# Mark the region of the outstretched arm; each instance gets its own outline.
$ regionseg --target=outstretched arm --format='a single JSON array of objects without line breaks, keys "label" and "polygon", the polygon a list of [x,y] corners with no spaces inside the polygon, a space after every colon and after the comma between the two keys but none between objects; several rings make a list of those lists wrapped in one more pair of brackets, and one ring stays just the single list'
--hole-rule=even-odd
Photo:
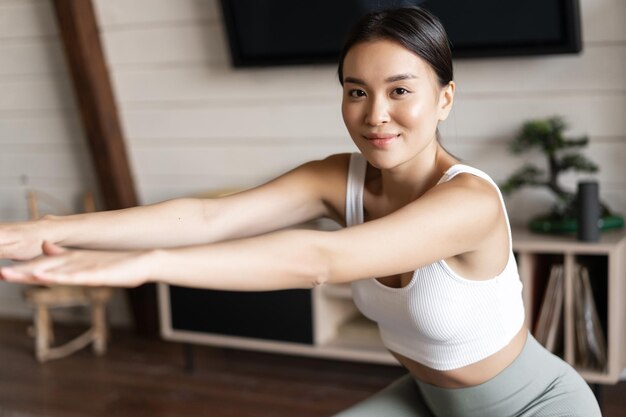
[{"label": "outstretched arm", "polygon": [[308,230],[290,230],[206,245],[149,251],[123,252],[64,251],[58,247],[50,246],[45,250],[51,255],[11,269],[2,268],[2,276],[12,280],[28,280],[34,277],[49,282],[88,285],[137,285],[150,280],[161,281],[184,286],[243,291],[295,288],[309,288],[326,283],[343,283],[365,278],[390,275],[410,271],[438,260],[482,249],[483,241],[503,219],[498,196],[490,185],[478,184],[481,180],[473,179],[460,181],[455,179],[432,190],[418,200],[383,218],[360,225],[332,232]]},{"label": "outstretched arm", "polygon": [[279,229],[320,217],[331,215],[325,189],[330,177],[341,175],[341,165],[338,160],[346,156],[334,156],[322,161],[309,162],[264,185],[239,193],[221,198],[209,199],[182,198],[151,205],[118,210],[67,216],[48,216],[36,221],[0,225],[0,258],[23,260],[30,259],[40,254],[43,241],[69,247],[106,250],[140,250],[154,248],[168,248],[187,245],[197,245],[256,235]]}]

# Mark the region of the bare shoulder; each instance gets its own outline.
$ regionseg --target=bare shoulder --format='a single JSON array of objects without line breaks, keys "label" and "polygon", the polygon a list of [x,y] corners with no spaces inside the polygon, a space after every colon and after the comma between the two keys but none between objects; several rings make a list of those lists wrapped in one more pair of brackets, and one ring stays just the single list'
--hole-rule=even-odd
[{"label": "bare shoulder", "polygon": [[465,250],[452,257],[447,259],[449,266],[462,276],[472,279],[483,279],[493,277],[503,270],[508,261],[509,253],[509,228],[506,218],[505,208],[501,201],[499,193],[495,185],[482,178],[466,172],[457,176],[442,187],[456,202],[451,205],[456,208],[452,216],[466,224],[464,232],[458,234],[470,244]]},{"label": "bare shoulder", "polygon": [[347,172],[351,155],[350,153],[341,153],[339,154],[333,154],[328,156],[323,159],[312,161],[305,165],[315,166],[316,172],[325,175],[343,175],[347,174]]},{"label": "bare shoulder", "polygon": [[255,207],[253,219],[258,222],[272,224],[266,229],[274,230],[281,227],[289,226],[321,217],[328,217],[342,224],[344,216],[345,193],[350,154],[335,154],[322,159],[310,161],[302,164],[274,179],[262,185],[228,197],[222,200],[221,205],[222,210],[227,210],[241,217],[250,216],[247,212],[250,207]]},{"label": "bare shoulder", "polygon": [[301,165],[292,171],[293,175],[320,185],[323,184],[323,189],[338,187],[342,185],[345,190],[345,182],[349,168],[350,154],[346,153],[334,154],[322,159],[310,161]]},{"label": "bare shoulder", "polygon": [[455,208],[465,214],[474,214],[483,219],[497,217],[503,213],[503,207],[501,203],[499,192],[494,185],[485,179],[470,173],[461,173],[450,180],[432,189],[429,193],[436,193],[441,198],[448,198],[462,204]]},{"label": "bare shoulder", "polygon": [[[494,241],[501,243],[500,237],[508,236],[505,209],[501,201],[499,192],[495,185],[485,179],[470,173],[460,173],[452,179],[433,188],[417,201],[417,205],[424,205],[425,211],[452,227],[448,232],[452,236],[465,242],[466,244],[462,251],[457,252],[457,255],[479,251],[483,249],[492,250]],[[442,230],[448,228],[442,225]]]}]

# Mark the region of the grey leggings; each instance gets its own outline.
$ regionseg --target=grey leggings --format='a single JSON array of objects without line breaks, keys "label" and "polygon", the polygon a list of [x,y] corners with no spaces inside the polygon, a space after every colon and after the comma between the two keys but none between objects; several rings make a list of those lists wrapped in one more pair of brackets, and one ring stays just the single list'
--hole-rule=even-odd
[{"label": "grey leggings", "polygon": [[335,417],[511,417],[547,416],[588,417],[601,416],[600,409],[592,392],[586,383],[571,366],[545,349],[529,334],[523,350],[513,363],[492,379],[482,384],[466,388],[447,389],[434,386],[414,379],[408,375],[396,381],[386,388],[368,399],[336,415]]}]

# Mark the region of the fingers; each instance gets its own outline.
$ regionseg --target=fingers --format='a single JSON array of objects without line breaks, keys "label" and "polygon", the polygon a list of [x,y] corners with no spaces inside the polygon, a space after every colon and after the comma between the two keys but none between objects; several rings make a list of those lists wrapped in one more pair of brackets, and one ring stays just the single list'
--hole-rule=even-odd
[{"label": "fingers", "polygon": [[0,269],[0,275],[1,273],[3,279],[11,281],[17,281],[22,280],[28,277],[29,274],[26,274],[22,272],[18,271],[13,268],[9,267],[3,267],[1,268]]},{"label": "fingers", "polygon": [[41,281],[37,275],[41,272],[61,265],[65,260],[61,257],[40,256],[40,257],[30,261],[15,265],[0,268],[0,273],[4,280],[22,283],[33,283]]},{"label": "fingers", "polygon": [[38,279],[38,278],[31,274],[20,271],[15,270],[15,268],[9,267],[2,267],[0,270],[0,278],[7,281],[12,282],[23,284],[40,284],[44,285],[47,283]]},{"label": "fingers", "polygon": [[75,261],[68,264],[61,264],[37,271],[34,274],[37,279],[48,282],[52,282],[60,284],[87,285],[100,285],[100,277],[99,270],[93,262],[85,261]]},{"label": "fingers", "polygon": [[85,282],[90,283],[84,279],[80,279],[81,277],[71,273],[58,272],[53,270],[49,271],[40,271],[35,274],[36,279],[42,282],[51,284],[78,285],[85,285]]},{"label": "fingers", "polygon": [[138,286],[146,280],[142,264],[137,261],[137,254],[133,253],[74,250],[68,250],[46,241],[42,246],[45,255],[31,261],[10,267],[0,268],[0,273],[6,280],[23,283],[36,282],[49,285],[54,284],[100,286]]},{"label": "fingers", "polygon": [[[86,259],[68,259],[70,255],[68,256],[46,256],[33,261],[9,267],[0,268],[0,272],[7,281],[18,283],[63,284],[70,285],[102,285],[104,281],[98,264]],[[63,253],[70,253],[70,251],[63,250]]]},{"label": "fingers", "polygon": [[30,270],[24,270],[17,267],[4,267],[0,269],[0,273],[5,280],[10,282],[30,284],[56,284],[79,285],[97,285],[96,280],[88,273],[80,273],[74,268],[70,269],[64,268],[51,268],[49,269],[42,267]]}]

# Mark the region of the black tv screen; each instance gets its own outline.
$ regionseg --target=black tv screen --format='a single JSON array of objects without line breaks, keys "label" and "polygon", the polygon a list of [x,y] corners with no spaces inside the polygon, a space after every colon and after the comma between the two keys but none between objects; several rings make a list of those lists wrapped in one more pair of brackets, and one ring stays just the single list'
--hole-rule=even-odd
[{"label": "black tv screen", "polygon": [[419,5],[433,12],[443,23],[449,35],[454,58],[509,56],[572,53],[578,53],[581,49],[581,33],[578,0],[388,0],[221,0],[225,28],[227,32],[232,62],[235,67],[322,63],[335,63],[341,46],[350,28],[358,18],[369,11],[402,6]]}]

